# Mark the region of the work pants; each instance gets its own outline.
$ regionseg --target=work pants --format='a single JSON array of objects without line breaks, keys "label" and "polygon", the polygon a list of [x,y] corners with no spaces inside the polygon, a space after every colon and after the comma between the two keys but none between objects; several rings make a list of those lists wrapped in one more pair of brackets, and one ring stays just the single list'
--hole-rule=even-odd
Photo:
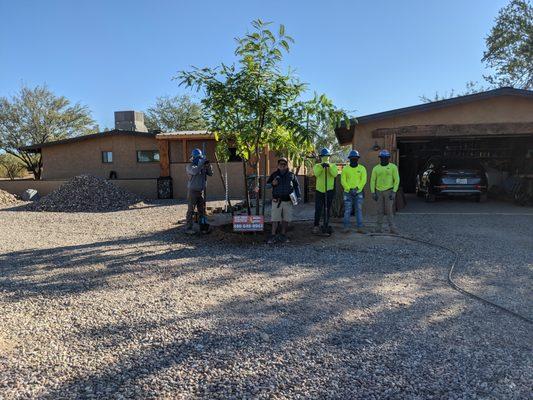
[{"label": "work pants", "polygon": [[197,208],[198,216],[201,222],[205,216],[205,205],[206,205],[203,191],[188,190],[188,207],[186,217],[186,222],[189,227],[193,227],[193,215],[195,207]]},{"label": "work pants", "polygon": [[[327,207],[328,211],[327,220],[330,218],[333,199],[335,194],[335,190],[327,190],[327,194],[317,191],[315,193],[315,209],[314,222],[314,226],[320,226],[320,220],[325,210],[324,209],[326,198],[327,196]],[[326,216],[323,217],[326,218]]]},{"label": "work pants", "polygon": [[377,207],[377,228],[381,230],[383,223],[383,218],[386,214],[388,224],[390,229],[395,229],[393,214],[394,196],[392,201],[390,198],[390,194],[396,194],[390,188],[389,190],[381,191],[375,190],[378,196]]}]

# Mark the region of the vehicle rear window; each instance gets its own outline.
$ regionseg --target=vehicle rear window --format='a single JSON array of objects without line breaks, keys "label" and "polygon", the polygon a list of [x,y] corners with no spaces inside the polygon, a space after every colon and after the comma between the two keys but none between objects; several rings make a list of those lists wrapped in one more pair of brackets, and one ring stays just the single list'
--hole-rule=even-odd
[{"label": "vehicle rear window", "polygon": [[482,169],[481,165],[477,161],[473,160],[459,159],[449,159],[447,160],[442,160],[441,164],[441,168],[446,169],[457,169],[455,168],[462,169]]}]

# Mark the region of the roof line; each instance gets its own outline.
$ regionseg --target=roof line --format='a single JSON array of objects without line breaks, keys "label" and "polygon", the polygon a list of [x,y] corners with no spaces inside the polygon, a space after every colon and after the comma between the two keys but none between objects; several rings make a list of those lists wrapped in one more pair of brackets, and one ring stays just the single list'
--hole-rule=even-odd
[{"label": "roof line", "polygon": [[156,133],[152,132],[148,132],[132,131],[113,129],[113,130],[69,138],[59,140],[55,141],[35,144],[20,147],[19,150],[26,151],[37,151],[44,147],[49,147],[51,146],[64,144],[77,142],[95,138],[98,138],[106,136],[117,136],[124,135],[144,137],[155,137]]},{"label": "roof line", "polygon": [[510,95],[512,96],[533,97],[533,90],[517,89],[510,87],[503,87],[473,94],[460,96],[442,100],[401,108],[391,110],[358,117],[350,120],[351,122],[360,124],[404,115],[415,112],[419,112],[442,108],[447,106],[465,103],[478,100],[481,100],[498,96]]}]

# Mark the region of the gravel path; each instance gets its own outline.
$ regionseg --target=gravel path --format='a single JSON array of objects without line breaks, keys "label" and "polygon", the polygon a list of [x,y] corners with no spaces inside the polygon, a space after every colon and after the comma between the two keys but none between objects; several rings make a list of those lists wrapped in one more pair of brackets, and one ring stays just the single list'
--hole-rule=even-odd
[{"label": "gravel path", "polygon": [[[329,239],[283,247],[254,246],[217,241],[206,246],[202,239],[180,235],[174,222],[183,217],[184,207],[159,205],[110,213],[42,213],[0,210],[2,229],[0,240],[0,398],[11,399],[239,398],[438,399],[530,399],[533,378],[531,326],[451,290],[445,282],[450,255],[428,247],[392,238],[337,234]],[[533,216],[398,215],[398,224],[403,232],[447,244],[464,252],[457,272],[458,282],[533,318],[531,304]]]}]

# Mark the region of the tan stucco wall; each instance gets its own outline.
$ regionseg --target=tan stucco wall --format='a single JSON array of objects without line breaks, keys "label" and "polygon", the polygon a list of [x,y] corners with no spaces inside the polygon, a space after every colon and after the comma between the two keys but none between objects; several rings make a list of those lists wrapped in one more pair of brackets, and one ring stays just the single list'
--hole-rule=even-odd
[{"label": "tan stucco wall", "polygon": [[[502,96],[470,103],[457,105],[434,110],[414,113],[399,117],[390,118],[364,124],[356,125],[352,146],[360,152],[361,156],[360,163],[366,167],[369,181],[373,166],[378,164],[378,152],[371,149],[376,141],[383,149],[385,145],[383,138],[372,138],[372,131],[379,128],[391,128],[414,125],[463,124],[503,123],[514,122],[533,122],[533,99],[514,96]],[[364,211],[372,220],[376,209],[375,204],[370,195],[369,184],[365,188],[365,196]]]},{"label": "tan stucco wall", "polygon": [[[158,150],[156,138],[130,136],[124,135],[106,137],[101,137],[72,143],[62,144],[42,148],[43,166],[43,172],[42,179],[46,180],[53,179],[67,179],[82,174],[88,174],[108,179],[110,171],[116,171],[118,179],[145,178],[157,178],[160,173],[159,163],[137,163],[136,150]],[[101,151],[113,151],[113,163],[102,163]]]},{"label": "tan stucco wall", "polygon": [[[34,189],[38,191],[41,196],[45,196],[66,182],[66,180],[41,180],[37,181],[31,180],[16,180],[12,181],[6,180],[0,180],[0,189],[19,196],[25,189]],[[132,179],[130,180],[113,180],[112,183],[120,187],[147,199],[157,199],[157,179]]]},{"label": "tan stucco wall", "polygon": [[41,180],[37,181],[29,179],[31,180],[0,180],[0,189],[16,195],[20,195],[23,192],[28,189],[33,189],[38,191],[40,195],[44,196],[48,194],[63,184],[66,180],[49,181],[45,181]]}]

